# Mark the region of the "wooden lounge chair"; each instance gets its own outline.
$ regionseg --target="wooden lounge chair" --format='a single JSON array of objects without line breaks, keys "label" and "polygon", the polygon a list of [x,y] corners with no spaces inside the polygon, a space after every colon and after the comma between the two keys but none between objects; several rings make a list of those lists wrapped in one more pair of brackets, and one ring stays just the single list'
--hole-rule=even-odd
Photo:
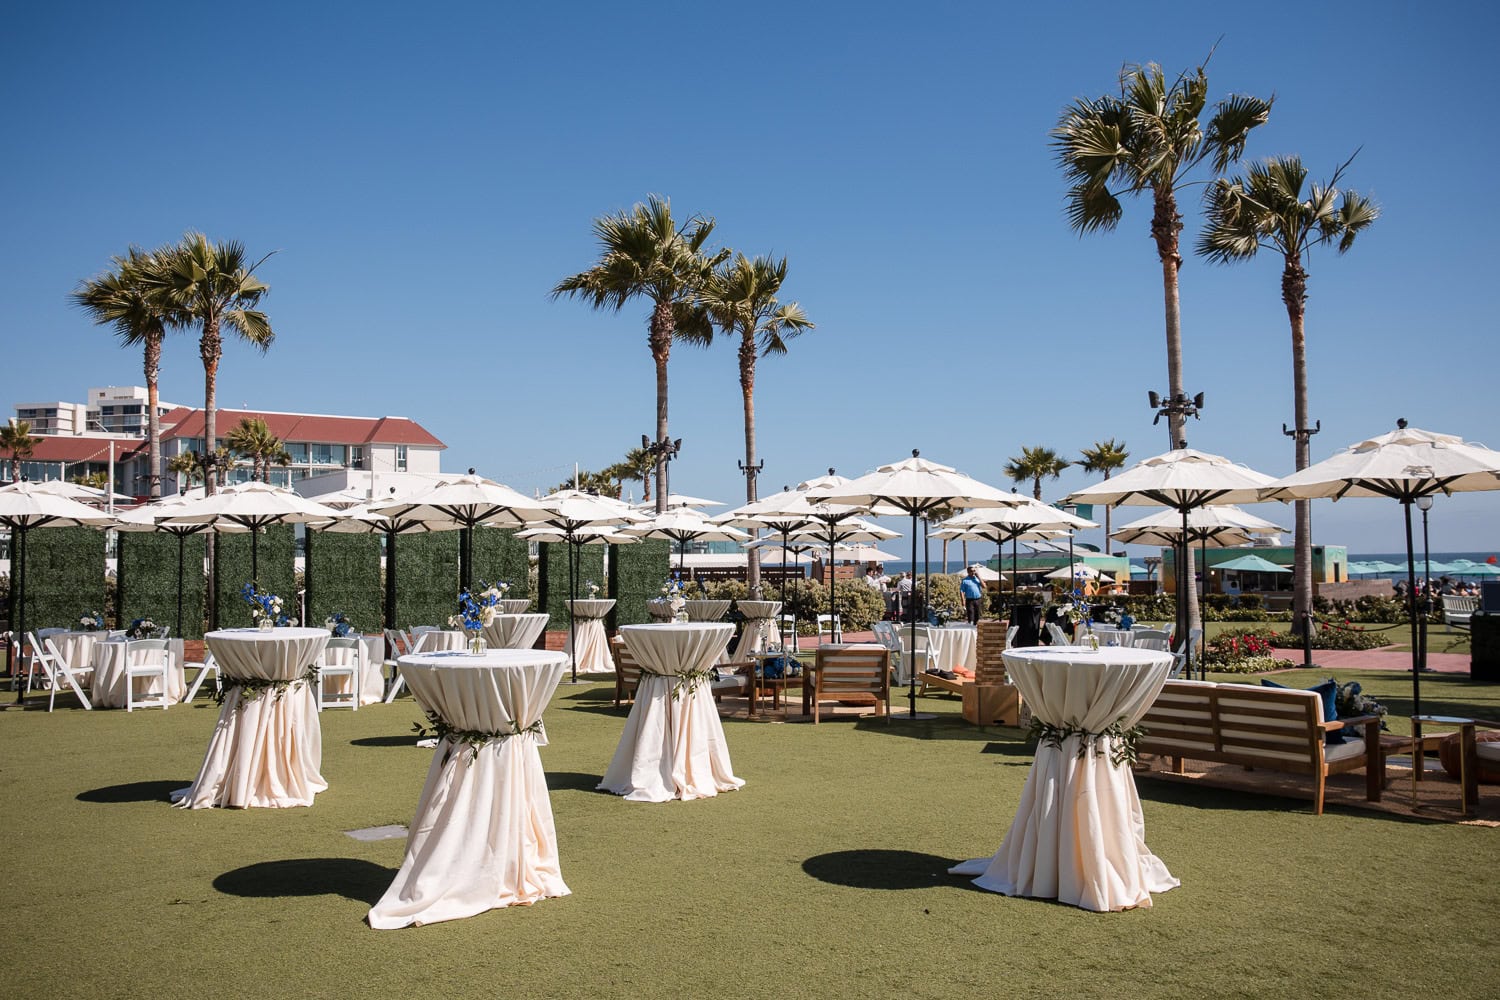
[{"label": "wooden lounge chair", "polygon": [[819,702],[843,700],[853,695],[873,695],[876,699],[876,712],[890,721],[890,654],[887,648],[872,646],[821,647],[817,650],[815,666],[810,677],[804,680],[804,701],[812,715],[814,724],[819,723]]},{"label": "wooden lounge chair", "polygon": [[629,650],[622,636],[617,635],[609,641],[616,669],[615,684],[614,706],[619,707],[626,701],[634,701],[641,674],[641,667]]}]

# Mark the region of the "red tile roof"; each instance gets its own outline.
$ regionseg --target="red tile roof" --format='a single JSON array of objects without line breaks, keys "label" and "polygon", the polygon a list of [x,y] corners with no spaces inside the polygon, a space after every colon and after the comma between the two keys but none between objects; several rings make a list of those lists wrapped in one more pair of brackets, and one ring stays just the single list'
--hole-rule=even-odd
[{"label": "red tile roof", "polygon": [[[265,421],[270,431],[285,442],[344,444],[401,444],[444,449],[445,445],[416,422],[404,417],[369,418],[219,409],[217,413],[217,430],[221,439],[244,418],[258,418]],[[201,438],[204,433],[204,414],[200,408],[177,407],[161,417],[163,440],[178,438]]]},{"label": "red tile roof", "polygon": [[[108,463],[110,453],[110,439],[100,437],[51,436],[34,435],[36,443],[32,455],[24,461],[53,462],[87,462]],[[124,460],[138,449],[144,452],[146,445],[144,441],[132,437],[127,439],[115,439],[115,458],[117,462]],[[10,457],[9,452],[4,452],[2,460],[8,462]]]}]

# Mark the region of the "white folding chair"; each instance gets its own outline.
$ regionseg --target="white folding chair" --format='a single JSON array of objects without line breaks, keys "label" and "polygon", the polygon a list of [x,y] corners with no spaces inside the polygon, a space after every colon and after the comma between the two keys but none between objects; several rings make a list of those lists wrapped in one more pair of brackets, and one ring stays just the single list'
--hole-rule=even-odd
[{"label": "white folding chair", "polygon": [[1045,626],[1052,640],[1052,644],[1062,646],[1071,645],[1072,641],[1056,622],[1048,622]]},{"label": "white folding chair", "polygon": [[1163,630],[1135,628],[1130,631],[1131,641],[1131,646],[1135,648],[1166,652],[1170,652],[1169,641],[1169,633]]},{"label": "white folding chair", "polygon": [[885,647],[890,653],[890,662],[896,684],[907,684],[903,645],[893,622],[877,621],[872,623],[872,629],[876,642]]},{"label": "white folding chair", "polygon": [[152,638],[161,639],[168,639],[170,636],[170,626],[161,626],[152,633]]},{"label": "white folding chair", "polygon": [[[791,636],[792,650],[794,654],[799,651],[799,638],[797,634],[797,620],[794,614],[782,614],[777,617],[778,635],[783,637]],[[783,638],[783,646],[786,640]]]},{"label": "white folding chair", "polygon": [[[320,712],[327,708],[347,707],[357,711],[361,694],[361,678],[365,665],[365,649],[362,641],[357,638],[332,637],[328,641],[317,665],[317,707]],[[330,678],[348,677],[349,685],[348,693],[329,693],[328,682]]]},{"label": "white folding chair", "polygon": [[189,661],[184,661],[184,669],[197,668],[198,672],[196,678],[183,699],[183,703],[191,703],[209,674],[213,673],[216,692],[222,689],[222,678],[220,670],[211,652],[206,650],[203,662]]},{"label": "white folding chair", "polygon": [[817,635],[819,644],[823,644],[825,633],[830,637],[828,641],[835,643],[842,642],[841,622],[838,614],[817,614],[816,623]]},{"label": "white folding chair", "polygon": [[1169,677],[1176,678],[1186,670],[1187,676],[1191,677],[1191,672],[1203,634],[1203,630],[1199,628],[1189,630],[1187,639],[1173,655],[1173,664]]},{"label": "white folding chair", "polygon": [[[168,678],[172,655],[166,639],[126,640],[125,647],[127,712],[133,711],[135,707],[160,707],[165,710],[171,702],[167,694]],[[136,681],[148,682],[148,693],[137,698]],[[149,693],[149,683],[154,681],[159,687],[155,694]]]},{"label": "white folding chair", "polygon": [[[406,655],[414,655],[422,651],[428,634],[437,631],[437,627],[429,626],[416,626],[411,629],[407,639]],[[389,689],[384,700],[384,704],[390,704],[405,686],[404,679],[397,668]]]},{"label": "white folding chair", "polygon": [[1006,649],[1011,647],[1015,636],[1019,631],[1019,625],[1014,625],[1007,628],[1006,637]]},{"label": "white folding chair", "polygon": [[387,653],[383,660],[383,671],[388,677],[388,684],[394,683],[399,677],[399,666],[398,661],[401,656],[407,655],[412,651],[413,641],[410,635],[402,629],[382,629]]},{"label": "white folding chair", "polygon": [[85,710],[91,710],[92,706],[73,671],[64,660],[50,638],[39,642],[35,633],[27,633],[31,652],[31,663],[28,671],[27,688],[29,692],[31,681],[31,673],[39,666],[49,684],[48,712],[53,711],[57,690],[64,682],[75,692]]}]

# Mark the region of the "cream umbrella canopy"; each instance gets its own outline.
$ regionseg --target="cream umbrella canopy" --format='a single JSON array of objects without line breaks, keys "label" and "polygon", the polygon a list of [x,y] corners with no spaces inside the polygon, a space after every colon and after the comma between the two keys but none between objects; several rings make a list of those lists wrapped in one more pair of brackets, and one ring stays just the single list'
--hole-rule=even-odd
[{"label": "cream umbrella canopy", "polygon": [[[1148,458],[1122,473],[1100,483],[1071,493],[1066,499],[1072,503],[1167,506],[1178,512],[1184,524],[1184,536],[1189,512],[1196,508],[1220,504],[1254,503],[1260,500],[1260,491],[1273,482],[1273,478],[1220,456],[1184,448]],[[1176,634],[1185,640],[1190,626],[1187,549],[1183,548],[1178,562]]]},{"label": "cream umbrella canopy", "polygon": [[1076,530],[1098,526],[1094,523],[1071,513],[1022,495],[1011,493],[1016,502],[1007,507],[970,509],[939,523],[937,536],[958,540],[982,540],[995,542],[1002,552],[997,557],[997,571],[1003,558],[1003,544],[1008,541],[1013,542],[1012,573],[1012,588],[1017,577],[1017,560],[1014,548],[1015,542],[1062,536]]},{"label": "cream umbrella canopy", "polygon": [[1411,428],[1403,418],[1395,431],[1356,443],[1330,458],[1268,484],[1260,493],[1261,500],[1340,499],[1344,497],[1382,497],[1397,501],[1404,510],[1412,642],[1413,714],[1420,714],[1420,674],[1421,660],[1411,506],[1424,496],[1500,489],[1500,453],[1457,436]]},{"label": "cream umbrella canopy", "polygon": [[[11,531],[14,586],[11,590],[10,620],[16,624],[13,654],[8,657],[13,678],[19,678],[20,651],[26,634],[25,610],[26,572],[26,538],[31,530],[48,527],[108,527],[114,520],[103,512],[66,497],[35,488],[36,484],[22,481],[0,490],[0,527]],[[21,701],[24,693],[22,686],[17,683],[17,704]]]},{"label": "cream umbrella canopy", "polygon": [[[403,535],[459,529],[459,524],[451,521],[425,520],[394,514],[376,512],[369,503],[340,510],[338,518],[327,524],[320,526],[319,530],[337,533],[377,533],[385,536],[385,556],[383,629],[394,629],[398,627],[396,614],[398,585],[397,557],[399,536]],[[389,504],[395,501],[390,497],[384,503]]]},{"label": "cream umbrella canopy", "polygon": [[664,539],[677,542],[679,546],[679,574],[682,570],[687,541],[748,541],[751,535],[731,526],[711,519],[700,511],[685,507],[666,511],[643,521],[622,526],[622,531],[644,539]]},{"label": "cream umbrella canopy", "polygon": [[372,504],[372,512],[416,520],[450,523],[456,527],[468,529],[461,548],[460,583],[465,590],[473,586],[472,530],[482,523],[502,527],[519,527],[546,519],[549,512],[541,501],[530,498],[509,487],[477,475],[472,470],[468,473],[401,500]]},{"label": "cream umbrella canopy", "polygon": [[[913,449],[911,458],[880,467],[876,471],[841,484],[811,487],[809,493],[827,503],[861,506],[867,509],[892,510],[911,515],[912,563],[916,564],[917,519],[943,507],[982,508],[1013,506],[1019,502],[1019,497],[973,479],[950,467],[921,458],[917,450]],[[915,709],[916,679],[913,671],[909,693],[909,719],[920,718]],[[916,619],[913,613],[911,624],[911,648],[916,649]]]}]

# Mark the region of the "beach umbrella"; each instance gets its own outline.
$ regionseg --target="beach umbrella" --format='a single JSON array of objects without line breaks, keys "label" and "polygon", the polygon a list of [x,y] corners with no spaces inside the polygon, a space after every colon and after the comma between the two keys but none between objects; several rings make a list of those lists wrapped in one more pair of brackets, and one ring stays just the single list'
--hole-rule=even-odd
[{"label": "beach umbrella", "polygon": [[997,569],[1003,560],[1003,546],[1008,540],[1013,546],[1011,581],[1013,590],[1017,576],[1016,543],[1020,541],[1036,541],[1068,535],[1074,530],[1097,527],[1095,523],[1064,510],[1012,492],[1013,504],[1004,507],[967,510],[939,523],[939,538],[950,529],[960,533],[946,536],[958,540],[985,540],[995,542],[1001,551],[997,556]]},{"label": "beach umbrella", "polygon": [[[113,518],[101,511],[64,496],[36,488],[36,484],[22,481],[0,490],[0,527],[11,532],[12,574],[14,582],[10,594],[10,619],[15,625],[15,654],[10,657],[11,676],[19,678],[20,652],[25,639],[26,539],[30,531],[41,528],[86,526],[105,527],[111,525]],[[23,686],[17,682],[17,703],[23,699]]]},{"label": "beach umbrella", "polygon": [[1187,585],[1189,576],[1188,521],[1191,510],[1214,505],[1258,502],[1261,490],[1272,482],[1272,478],[1221,456],[1183,448],[1148,458],[1116,476],[1067,495],[1067,502],[1110,505],[1157,505],[1171,508],[1179,514],[1183,538],[1179,543],[1177,588],[1176,634],[1185,643],[1189,628],[1188,591]]},{"label": "beach umbrella", "polygon": [[[913,449],[911,458],[880,467],[876,471],[843,483],[810,487],[811,495],[828,503],[861,506],[876,512],[891,510],[910,515],[912,535],[912,565],[916,565],[917,520],[945,507],[982,508],[1013,506],[1019,503],[1019,496],[982,483],[947,466],[920,458],[919,450]],[[915,708],[916,678],[913,670],[909,690],[909,719],[919,718]],[[916,619],[914,613],[910,625],[910,647],[916,649]]]},{"label": "beach umbrella", "polygon": [[[85,504],[130,503],[134,502],[134,497],[115,493],[78,483],[62,480],[47,480],[30,484],[35,490],[65,497]],[[6,489],[13,487],[18,484],[9,484]]]},{"label": "beach umbrella", "polygon": [[1381,497],[1397,501],[1404,511],[1412,650],[1413,714],[1420,714],[1420,668],[1422,664],[1418,624],[1416,565],[1413,543],[1411,509],[1418,499],[1436,494],[1500,489],[1500,453],[1456,436],[1411,428],[1403,418],[1395,431],[1356,443],[1330,458],[1268,484],[1261,492],[1261,500],[1340,499],[1346,497]]},{"label": "beach umbrella", "polygon": [[646,539],[664,539],[676,542],[679,547],[679,573],[682,572],[685,556],[685,546],[688,541],[748,541],[751,536],[745,532],[731,526],[709,519],[707,515],[692,508],[683,507],[666,511],[655,516],[635,523],[621,526],[621,531]]},{"label": "beach umbrella", "polygon": [[[383,629],[397,628],[396,609],[398,580],[397,561],[398,536],[405,535],[458,529],[459,525],[452,521],[425,520],[394,514],[376,512],[369,504],[341,509],[336,519],[324,525],[319,526],[318,530],[336,533],[379,533],[385,537],[385,584]],[[394,501],[392,496],[385,503]]]},{"label": "beach umbrella", "polygon": [[203,524],[218,530],[236,531],[247,530],[251,532],[252,556],[251,582],[258,586],[258,533],[272,525],[301,523],[310,524],[331,522],[339,516],[336,510],[305,498],[291,490],[255,481],[220,488],[215,494],[158,509],[155,515],[159,520],[188,524]]},{"label": "beach umbrella", "polygon": [[530,498],[509,487],[477,475],[471,470],[467,473],[400,500],[386,501],[370,505],[373,512],[402,518],[448,524],[468,531],[462,538],[460,566],[460,583],[465,590],[473,586],[472,545],[473,530],[482,524],[500,527],[523,527],[530,523],[544,520],[549,513],[540,500]]},{"label": "beach umbrella", "polygon": [[1246,554],[1219,564],[1216,568],[1223,570],[1274,573],[1290,573],[1293,571],[1288,567],[1273,563],[1255,554]]},{"label": "beach umbrella", "polygon": [[1457,575],[1464,576],[1495,577],[1500,577],[1500,566],[1487,563],[1473,563],[1457,570]]},{"label": "beach umbrella", "polygon": [[[724,506],[723,502],[674,493],[669,493],[666,500],[665,509],[716,507]],[[655,500],[638,505],[635,509],[639,511],[646,511],[648,515],[655,512]]]},{"label": "beach umbrella", "polygon": [[572,655],[572,682],[577,683],[576,656],[576,630],[572,602],[577,599],[577,579],[581,562],[581,547],[586,544],[607,544],[623,535],[617,529],[649,520],[646,515],[619,500],[568,489],[545,497],[540,502],[549,512],[547,517],[536,522],[523,536],[529,539],[563,542],[569,546],[568,568],[569,572],[569,630]]}]

